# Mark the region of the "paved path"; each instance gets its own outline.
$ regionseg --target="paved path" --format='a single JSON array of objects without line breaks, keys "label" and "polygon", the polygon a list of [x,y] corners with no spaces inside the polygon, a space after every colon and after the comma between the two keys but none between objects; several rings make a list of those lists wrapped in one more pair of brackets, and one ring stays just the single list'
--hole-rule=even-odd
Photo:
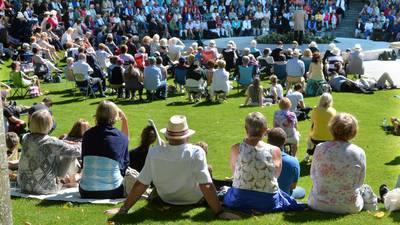
[{"label": "paved path", "polygon": [[[380,49],[384,49],[389,47],[389,42],[381,42],[363,39],[345,38],[336,38],[336,46],[343,50],[350,48],[350,49],[357,43],[361,44],[362,48],[366,51]],[[241,51],[244,47],[249,47],[251,41],[255,38],[252,36],[248,36],[246,37],[241,37],[223,38],[215,39],[217,47],[222,49],[226,47],[228,41],[233,40]],[[271,49],[275,48],[275,44],[258,44],[258,49],[271,48]],[[325,52],[329,48],[327,44],[319,44],[318,46],[321,52]],[[184,42],[186,46],[190,46],[193,41],[189,40],[185,40]],[[304,44],[299,48],[304,49],[308,47],[308,44]],[[203,40],[204,44],[208,44],[209,40]],[[292,46],[289,44],[284,46],[284,48],[288,48]]]},{"label": "paved path", "polygon": [[388,72],[389,74],[392,78],[395,84],[399,87],[400,87],[400,60],[392,61],[382,61],[375,60],[371,61],[368,61],[364,62],[365,70],[365,74],[370,77],[373,77],[377,79],[385,72]]}]

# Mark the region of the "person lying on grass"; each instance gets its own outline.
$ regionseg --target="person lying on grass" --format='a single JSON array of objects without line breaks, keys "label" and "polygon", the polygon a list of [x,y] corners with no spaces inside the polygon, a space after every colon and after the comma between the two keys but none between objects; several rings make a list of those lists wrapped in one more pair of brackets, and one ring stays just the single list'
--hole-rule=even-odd
[{"label": "person lying on grass", "polygon": [[248,213],[263,213],[272,212],[301,210],[305,209],[308,205],[298,203],[286,193],[279,188],[278,181],[282,168],[282,160],[280,148],[266,143],[262,140],[268,131],[266,119],[260,112],[254,112],[248,114],[245,120],[245,127],[247,135],[243,142],[233,145],[231,151],[230,163],[233,174],[233,184],[224,197],[224,205],[231,209],[241,211]]},{"label": "person lying on grass", "polygon": [[200,205],[206,201],[217,218],[224,219],[239,219],[240,217],[232,213],[224,212],[218,199],[216,193],[208,168],[205,152],[201,147],[189,144],[189,139],[196,131],[189,129],[185,116],[175,115],[170,118],[168,127],[161,130],[169,143],[165,145],[152,147],[149,151],[144,166],[139,175],[127,199],[121,208],[116,208],[104,211],[107,214],[126,214],[129,210],[140,198],[151,183],[153,183],[161,201],[173,205]]}]

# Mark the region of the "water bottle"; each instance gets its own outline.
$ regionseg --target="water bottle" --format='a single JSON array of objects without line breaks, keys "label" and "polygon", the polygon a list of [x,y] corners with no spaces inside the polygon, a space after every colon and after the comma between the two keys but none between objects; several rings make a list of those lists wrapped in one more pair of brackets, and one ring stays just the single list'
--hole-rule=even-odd
[{"label": "water bottle", "polygon": [[388,126],[387,122],[387,118],[384,118],[382,124],[382,126],[385,132],[387,129],[387,124]]}]

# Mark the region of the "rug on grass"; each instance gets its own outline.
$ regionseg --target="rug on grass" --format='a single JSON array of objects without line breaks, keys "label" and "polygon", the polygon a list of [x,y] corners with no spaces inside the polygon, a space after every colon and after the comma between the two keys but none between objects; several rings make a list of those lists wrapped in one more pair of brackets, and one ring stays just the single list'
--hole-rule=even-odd
[{"label": "rug on grass", "polygon": [[[113,199],[84,199],[80,198],[79,190],[78,187],[62,189],[57,194],[41,195],[34,195],[21,193],[19,188],[13,187],[10,190],[11,196],[25,198],[30,198],[42,200],[57,201],[73,202],[82,203],[103,204],[117,204],[122,202],[126,199],[125,198]],[[147,196],[141,196],[143,197],[141,198],[145,197]]]}]

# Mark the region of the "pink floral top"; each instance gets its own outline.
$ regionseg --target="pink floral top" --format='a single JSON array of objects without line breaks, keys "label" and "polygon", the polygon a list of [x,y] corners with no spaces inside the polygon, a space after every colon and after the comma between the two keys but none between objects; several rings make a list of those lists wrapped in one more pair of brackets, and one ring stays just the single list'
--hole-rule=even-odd
[{"label": "pink floral top", "polygon": [[298,144],[299,140],[300,139],[299,134],[296,128],[297,126],[297,118],[294,112],[292,112],[288,110],[280,110],[275,112],[274,117],[274,127],[279,127],[283,129],[286,132],[287,136],[287,143],[292,144]]},{"label": "pink floral top", "polygon": [[310,208],[321,211],[335,213],[356,213],[362,210],[363,206],[363,200],[360,192],[360,188],[364,182],[366,170],[366,157],[363,149],[351,143],[342,141],[330,141],[320,144],[316,147],[311,167],[311,178],[313,182],[313,186],[308,200],[308,204]]}]

